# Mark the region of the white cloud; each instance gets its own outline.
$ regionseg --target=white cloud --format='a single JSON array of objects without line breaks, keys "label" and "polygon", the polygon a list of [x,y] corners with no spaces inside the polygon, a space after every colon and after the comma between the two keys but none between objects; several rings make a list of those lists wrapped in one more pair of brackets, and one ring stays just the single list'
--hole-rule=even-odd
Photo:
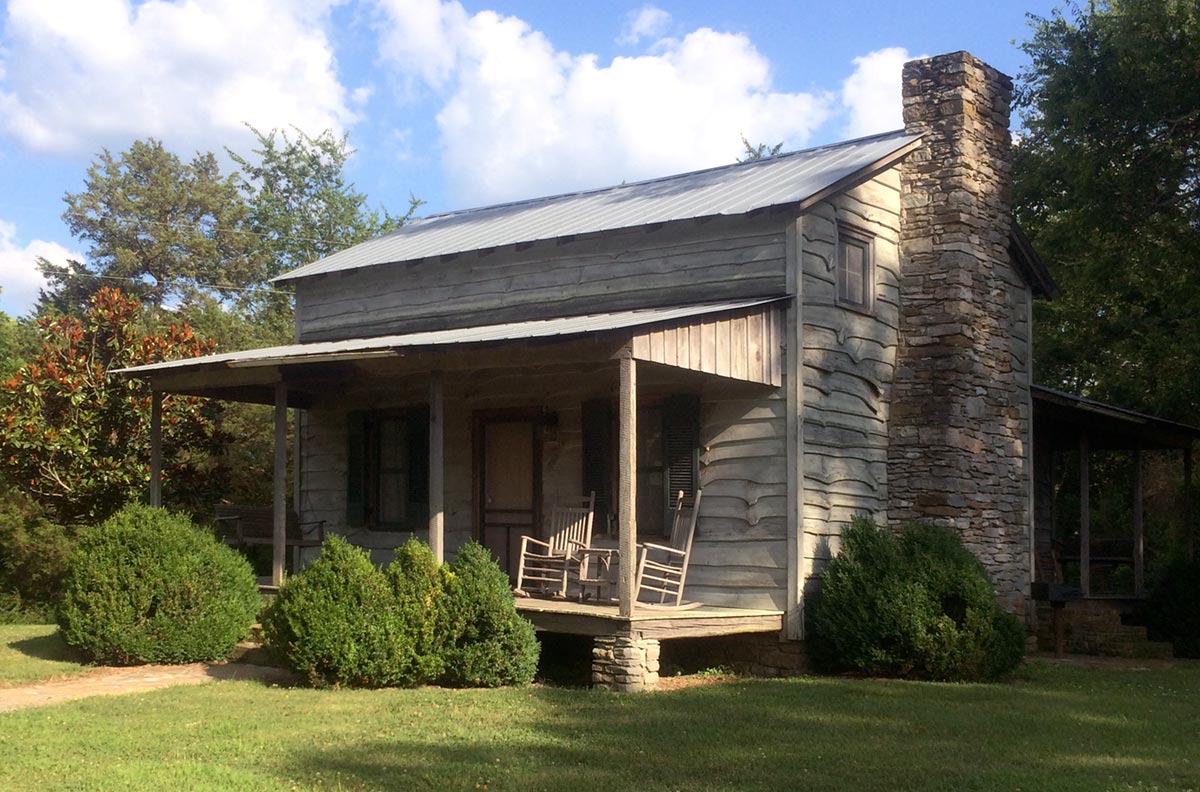
[{"label": "white cloud", "polygon": [[444,162],[456,200],[471,205],[622,182],[733,162],[742,151],[740,134],[752,141],[785,141],[785,148],[801,147],[829,115],[832,99],[827,95],[772,91],[769,62],[745,36],[698,29],[681,38],[657,41],[652,55],[616,58],[604,65],[595,55],[575,55],[557,50],[547,38],[520,19],[485,11],[470,16],[455,0],[380,0],[387,26],[380,34],[380,55],[407,79],[419,79],[445,96],[438,119]]},{"label": "white cloud", "polygon": [[672,18],[670,14],[664,10],[651,5],[646,5],[626,15],[626,22],[621,35],[617,40],[617,44],[634,45],[644,39],[656,39],[662,36],[669,28]]},{"label": "white cloud", "polygon": [[848,110],[849,116],[844,132],[849,139],[897,129],[903,127],[902,108],[902,67],[905,62],[912,59],[904,47],[892,47],[874,51],[853,59],[854,71],[842,84],[841,105]]},{"label": "white cloud", "polygon": [[342,132],[357,119],[347,102],[347,92],[337,79],[332,48],[323,29],[333,0],[188,0],[184,2],[115,0],[9,0],[0,52],[0,131],[32,150],[69,153],[92,153],[101,145],[125,146],[132,137],[154,136],[168,140],[173,147],[216,148],[246,135],[243,121],[262,128],[294,125],[314,134],[329,127]]},{"label": "white cloud", "polygon": [[17,240],[15,224],[0,219],[0,309],[12,316],[19,316],[26,313],[34,306],[40,288],[47,286],[35,263],[40,256],[57,264],[64,264],[68,259],[83,260],[83,255],[71,251],[55,242],[34,240],[22,247]]}]

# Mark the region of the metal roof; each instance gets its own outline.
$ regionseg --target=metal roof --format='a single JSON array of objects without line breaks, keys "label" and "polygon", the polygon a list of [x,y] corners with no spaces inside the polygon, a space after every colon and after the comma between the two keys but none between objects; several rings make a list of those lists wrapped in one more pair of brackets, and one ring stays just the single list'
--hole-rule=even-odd
[{"label": "metal roof", "polygon": [[392,233],[354,246],[276,277],[274,281],[286,281],[325,273],[556,238],[710,216],[743,214],[768,207],[802,202],[902,157],[919,138],[896,131],[774,157],[601,189],[435,215],[413,221]]},{"label": "metal roof", "polygon": [[749,308],[777,301],[782,298],[773,298],[661,308],[653,308],[491,325],[348,340],[303,343],[204,356],[119,369],[115,373],[135,375],[182,372],[218,368],[250,368],[341,360],[355,360],[396,355],[401,349],[572,336],[667,322],[710,314]]},{"label": "metal roof", "polygon": [[1053,404],[1083,413],[1094,415],[1113,421],[1122,422],[1132,427],[1148,427],[1165,432],[1187,435],[1190,439],[1200,437],[1200,428],[1080,396],[1063,391],[1035,384],[1031,386],[1031,393],[1035,403]]}]

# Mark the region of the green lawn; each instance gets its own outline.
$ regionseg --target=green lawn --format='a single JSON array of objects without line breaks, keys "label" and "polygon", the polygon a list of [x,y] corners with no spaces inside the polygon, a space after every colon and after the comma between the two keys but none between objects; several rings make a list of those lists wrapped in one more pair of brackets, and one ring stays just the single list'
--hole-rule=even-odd
[{"label": "green lawn", "polygon": [[75,675],[93,669],[72,660],[70,650],[58,635],[57,627],[53,625],[0,625],[0,688],[54,678]]},{"label": "green lawn", "polygon": [[812,678],[777,681],[756,680],[645,695],[619,695],[555,688],[491,691],[326,691],[272,688],[249,682],[222,682],[137,696],[87,700],[52,708],[0,715],[0,790],[478,790],[779,790],[1200,790],[1200,666],[1144,671],[1081,669],[1035,664],[1007,685],[949,685]]}]

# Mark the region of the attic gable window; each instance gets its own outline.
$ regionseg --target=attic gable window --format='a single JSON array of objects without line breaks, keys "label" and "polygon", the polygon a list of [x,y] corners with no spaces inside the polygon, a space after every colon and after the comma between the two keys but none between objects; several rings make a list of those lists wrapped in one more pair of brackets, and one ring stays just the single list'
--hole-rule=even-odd
[{"label": "attic gable window", "polygon": [[874,295],[874,285],[873,236],[856,228],[839,224],[838,231],[836,274],[836,286],[837,304],[861,312],[869,312],[873,311]]}]

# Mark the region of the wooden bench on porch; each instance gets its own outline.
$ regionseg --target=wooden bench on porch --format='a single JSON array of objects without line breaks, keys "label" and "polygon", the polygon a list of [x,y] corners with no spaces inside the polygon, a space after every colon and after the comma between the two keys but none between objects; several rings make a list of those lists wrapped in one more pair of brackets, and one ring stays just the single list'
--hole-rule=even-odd
[{"label": "wooden bench on porch", "polygon": [[[215,517],[220,537],[228,544],[235,547],[250,546],[272,546],[274,542],[274,512],[272,506],[255,506],[219,504],[215,508]],[[286,518],[285,548],[291,548],[298,553],[299,548],[321,546],[325,538],[325,521],[301,523],[295,511],[288,510]],[[308,536],[305,532],[305,528],[315,527]],[[298,555],[293,564],[298,564]]]}]

